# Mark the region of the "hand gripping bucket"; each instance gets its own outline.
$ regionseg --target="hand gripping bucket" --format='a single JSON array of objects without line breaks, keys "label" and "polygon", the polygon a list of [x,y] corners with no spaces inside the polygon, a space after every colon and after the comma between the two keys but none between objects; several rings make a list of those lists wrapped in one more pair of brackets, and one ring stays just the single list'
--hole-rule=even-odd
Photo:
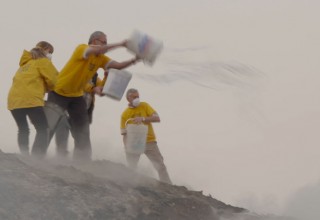
[{"label": "hand gripping bucket", "polygon": [[152,65],[157,57],[159,55],[163,48],[163,43],[160,41],[146,34],[142,33],[139,31],[135,30],[132,34],[128,40],[127,45],[127,49],[135,54],[148,64]]},{"label": "hand gripping bucket", "polygon": [[148,126],[147,126],[143,124],[127,124],[128,121],[133,119],[128,119],[126,122],[126,136],[125,147],[127,152],[130,153],[136,154],[140,154],[144,153],[146,144],[147,134],[148,130]]},{"label": "hand gripping bucket", "polygon": [[110,69],[108,74],[108,78],[104,87],[102,91],[102,93],[113,99],[120,101],[126,89],[128,84],[130,81],[132,77],[132,75],[130,72],[123,70]]}]

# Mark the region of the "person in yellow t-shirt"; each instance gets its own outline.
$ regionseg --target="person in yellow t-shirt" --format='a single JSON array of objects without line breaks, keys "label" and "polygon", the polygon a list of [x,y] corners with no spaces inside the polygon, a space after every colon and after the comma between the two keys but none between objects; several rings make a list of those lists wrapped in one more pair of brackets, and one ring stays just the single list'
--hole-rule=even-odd
[{"label": "person in yellow t-shirt", "polygon": [[[71,129],[73,130],[74,146],[73,159],[78,160],[91,160],[92,150],[91,146],[89,122],[86,103],[83,97],[85,88],[87,84],[95,74],[99,68],[106,69],[110,68],[121,69],[128,67],[136,63],[139,59],[138,57],[122,62],[118,62],[109,58],[108,56],[104,55],[107,51],[122,47],[126,47],[127,42],[126,40],[120,43],[112,44],[107,44],[107,35],[100,31],[95,31],[91,35],[87,44],[81,44],[77,46],[69,60],[61,70],[58,76],[57,82],[53,91],[48,94],[48,102],[52,102],[60,106],[62,109],[67,111],[70,118]],[[92,91],[97,94],[102,94],[102,86],[97,86],[92,88]]]},{"label": "person in yellow t-shirt", "polygon": [[[62,117],[58,124],[55,132],[56,154],[61,158],[65,158],[67,157],[69,153],[68,148],[68,141],[70,132],[73,132],[70,130],[70,126],[68,114],[66,112],[66,115]],[[84,94],[84,98],[86,102],[87,107],[87,111],[89,119],[89,124],[91,124],[93,119],[93,112],[95,105],[95,94],[92,88],[93,88],[97,86],[101,86],[103,87],[106,81],[108,73],[108,71],[105,71],[104,76],[105,77],[101,80],[99,77],[97,72],[92,79],[87,84],[85,88]]]},{"label": "person in yellow t-shirt", "polygon": [[57,79],[58,74],[57,70],[51,61],[51,57],[54,50],[53,46],[49,43],[45,41],[41,41],[30,51],[24,50],[19,63],[20,67],[14,77],[8,96],[8,111],[9,109],[18,127],[18,145],[21,153],[25,155],[29,155],[29,127],[27,118],[29,118],[36,130],[35,139],[31,150],[31,154],[40,158],[44,157],[47,151],[48,145],[48,124],[44,109],[44,97],[46,92],[53,89]]},{"label": "person in yellow t-shirt", "polygon": [[[171,181],[166,168],[163,157],[161,153],[157,144],[155,133],[153,127],[151,123],[160,122],[160,118],[158,114],[148,103],[144,102],[140,102],[138,90],[132,88],[127,90],[126,97],[128,101],[128,107],[124,111],[121,116],[121,124],[120,126],[123,137],[124,144],[125,146],[127,141],[126,136],[126,123],[142,123],[148,126],[148,129],[146,143],[146,147],[144,153],[149,159],[158,173],[160,181],[171,184]],[[131,153],[126,150],[126,157],[129,167],[136,169],[138,162],[140,158],[140,154]],[[131,118],[133,120],[127,120]]]}]

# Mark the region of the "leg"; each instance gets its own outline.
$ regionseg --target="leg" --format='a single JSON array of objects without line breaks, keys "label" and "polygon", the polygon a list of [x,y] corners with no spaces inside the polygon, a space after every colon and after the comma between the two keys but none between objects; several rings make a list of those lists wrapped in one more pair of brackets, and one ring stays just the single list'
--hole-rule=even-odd
[{"label": "leg", "polygon": [[156,142],[151,142],[146,144],[146,148],[145,153],[146,155],[152,163],[154,167],[157,171],[159,176],[160,181],[165,182],[170,184],[172,183],[168,174],[167,169],[164,163],[164,161],[157,144]]},{"label": "leg", "polygon": [[35,108],[30,108],[28,111],[28,116],[30,119],[36,130],[36,134],[32,149],[32,154],[36,156],[41,158],[44,157],[47,151],[48,145],[49,133],[47,119],[44,112],[43,107],[33,107]]},{"label": "leg", "polygon": [[69,102],[69,98],[61,96],[54,92],[50,92],[48,95],[48,100],[45,105],[44,109],[46,114],[50,130],[49,137],[49,143],[60,125],[63,124],[64,120],[66,116],[65,111],[67,108]]},{"label": "leg", "polygon": [[18,145],[21,153],[27,155],[29,155],[29,128],[27,120],[27,113],[26,109],[15,109],[11,111],[11,113],[18,127],[18,133],[17,137],[18,141]]},{"label": "leg", "polygon": [[70,126],[68,122],[68,120],[67,116],[64,116],[59,122],[57,126],[55,134],[56,150],[56,154],[61,157],[66,158],[68,154],[68,142]]},{"label": "leg", "polygon": [[90,134],[89,121],[86,104],[84,98],[82,97],[75,97],[76,98],[73,98],[68,107],[68,112],[70,117],[72,134],[74,138],[75,147],[74,148],[74,154],[73,156],[75,160],[90,160],[91,158],[92,151],[91,146]]},{"label": "leg", "polygon": [[93,119],[93,114],[94,106],[93,101],[87,111],[89,119],[89,124],[91,124]]}]

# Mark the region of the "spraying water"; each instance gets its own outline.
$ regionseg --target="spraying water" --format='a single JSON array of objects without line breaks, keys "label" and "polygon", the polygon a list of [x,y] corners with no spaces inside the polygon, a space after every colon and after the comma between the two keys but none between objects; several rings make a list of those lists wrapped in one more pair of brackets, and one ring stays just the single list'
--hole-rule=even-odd
[{"label": "spraying water", "polygon": [[191,61],[180,59],[181,53],[192,52],[196,57],[198,56],[203,57],[204,51],[208,49],[208,47],[202,46],[203,47],[193,48],[177,49],[171,50],[170,57],[167,52],[164,55],[166,60],[161,64],[163,70],[158,74],[154,74],[136,73],[134,76],[149,83],[166,84],[172,84],[180,82],[188,82],[211,92],[223,91],[232,92],[237,103],[239,115],[249,121],[258,122],[264,119],[262,108],[261,97],[264,91],[267,80],[266,74],[253,66],[236,61]]}]

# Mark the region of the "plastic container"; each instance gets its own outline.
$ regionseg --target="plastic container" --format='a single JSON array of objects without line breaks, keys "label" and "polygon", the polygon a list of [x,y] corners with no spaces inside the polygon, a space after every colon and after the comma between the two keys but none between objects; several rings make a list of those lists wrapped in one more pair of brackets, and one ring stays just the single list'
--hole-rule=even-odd
[{"label": "plastic container", "polygon": [[143,124],[127,124],[128,121],[132,119],[129,119],[126,123],[126,136],[125,147],[127,152],[135,154],[140,154],[144,153],[146,144],[147,134],[148,130],[148,126],[147,126]]},{"label": "plastic container", "polygon": [[71,127],[70,126],[68,122],[67,116],[61,107],[54,103],[46,101],[43,109],[46,116],[49,128],[49,141],[50,141],[58,126],[58,124],[62,122],[63,120],[63,123],[67,123],[67,126]]},{"label": "plastic container", "polygon": [[110,69],[108,74],[108,78],[104,87],[102,91],[102,93],[108,96],[109,97],[119,101],[121,100],[124,93],[132,77],[132,75],[130,72],[123,70]]},{"label": "plastic container", "polygon": [[160,41],[152,37],[137,30],[134,30],[132,34],[127,43],[127,49],[137,55],[146,63],[150,65],[153,65],[158,55],[159,55],[163,48],[163,43]]}]

